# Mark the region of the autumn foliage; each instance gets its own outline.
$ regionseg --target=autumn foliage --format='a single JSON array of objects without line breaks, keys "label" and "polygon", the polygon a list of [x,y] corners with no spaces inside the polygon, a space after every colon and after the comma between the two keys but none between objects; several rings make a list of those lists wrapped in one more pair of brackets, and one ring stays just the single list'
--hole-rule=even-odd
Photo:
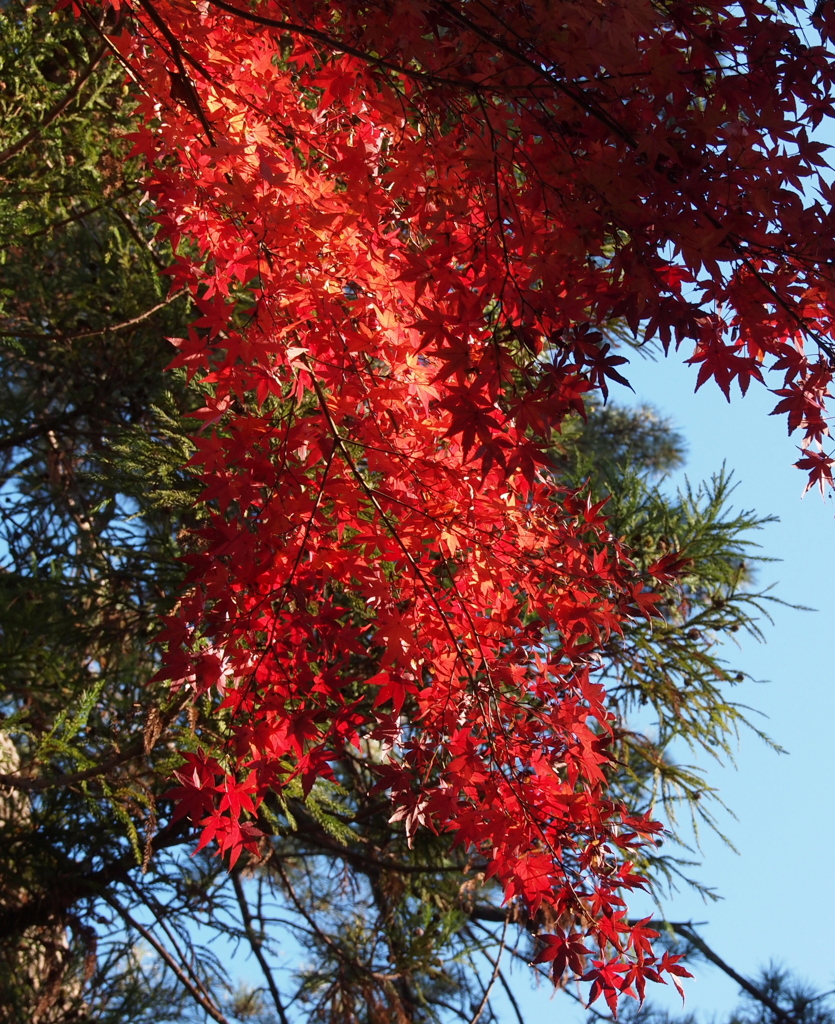
[{"label": "autumn foliage", "polygon": [[760,2],[408,0],[333,5],[304,0],[230,4],[222,0],[138,0],[122,7],[126,27],[110,38],[134,83],[141,124],[133,139],[161,227],[178,248],[171,289],[189,288],[201,312],[173,361],[209,386],[191,471],[203,481],[208,519],[189,555],[188,588],[163,630],[169,649],[162,678],[219,697],[230,735],[223,753],[188,755],[175,790],[179,806],[230,859],[259,850],[262,801],[299,777],[307,788],[346,758],[374,764],[378,791],[411,839],[423,829],[450,834],[543,931],[540,961],[583,975],[615,1007],[618,995],[686,973],[674,956],[653,953],[651,930],[628,920],[623,894],[643,884],[630,863],[635,847],[655,841],[660,825],[606,797],[610,716],[596,672],[604,642],[633,617],[658,615],[653,584],[673,578],[681,566],[675,551],[641,574],[607,525],[605,508],[563,485],[553,468],[562,423],[623,378],[625,360],[611,345],[618,334],[679,349],[726,393],[767,378],[804,449],[800,464],[822,488],[832,482],[823,405],[831,379],[835,244],[821,147],[809,134],[832,110],[833,63],[791,23],[803,5],[787,0],[776,14]]}]

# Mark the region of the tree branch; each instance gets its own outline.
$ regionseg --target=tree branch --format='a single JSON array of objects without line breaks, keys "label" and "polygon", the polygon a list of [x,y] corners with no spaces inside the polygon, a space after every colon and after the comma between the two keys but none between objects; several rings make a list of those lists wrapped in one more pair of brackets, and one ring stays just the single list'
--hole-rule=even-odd
[{"label": "tree branch", "polygon": [[253,926],[253,919],[240,878],[240,870],[232,870],[231,875],[232,883],[240,910],[245,932],[253,952],[258,962],[268,986],[275,1006],[282,1024],[289,1024],[272,971],[264,955],[262,939]]},{"label": "tree branch", "polygon": [[312,369],[305,355],[303,360],[309,372],[319,405],[334,441],[354,478],[380,516],[390,534],[403,553],[416,578],[420,581],[430,601],[438,613],[445,630],[451,641],[462,666],[471,682],[476,683],[471,666],[468,662],[459,640],[451,626],[433,588],[412,553],[406,545],[388,514],[383,508],[374,490],[368,485],[347,448],[345,441],[338,429],[330,411],[321,383]]},{"label": "tree branch", "polygon": [[484,1010],[488,1003],[490,995],[500,972],[500,967],[501,957],[504,950],[508,923],[506,919],[499,944],[499,949],[495,961],[489,958],[493,964],[493,971],[489,982],[484,991],[482,999],[468,1024],[478,1024]]},{"label": "tree branch", "polygon": [[49,777],[30,777],[0,773],[0,787],[27,792],[37,792],[60,786],[69,786],[105,774],[113,768],[134,758],[143,753],[143,743],[141,739],[133,742],[128,747],[97,765],[85,770]]},{"label": "tree branch", "polygon": [[[52,888],[35,895],[29,894],[29,898],[20,906],[0,909],[0,936],[18,935],[32,927],[38,927],[53,921],[80,899],[102,895],[103,888],[112,883],[122,881],[129,872],[139,868],[132,851],[95,871],[55,873]],[[185,842],[188,831],[188,822],[183,818],[169,825],[154,837],[152,848],[156,851],[177,846]]]},{"label": "tree branch", "polygon": [[685,939],[709,961],[718,967],[738,984],[743,990],[770,1010],[778,1019],[786,1024],[791,1024],[793,1017],[783,1009],[768,994],[736,971],[732,967],[719,957],[695,931],[690,923],[668,922],[656,922],[649,924],[662,928],[668,928]]},{"label": "tree branch", "polygon": [[128,320],[98,329],[67,333],[55,332],[32,332],[0,329],[0,336],[9,337],[22,337],[46,340],[57,338],[63,341],[70,341],[102,336],[121,331],[141,323],[189,292],[188,288],[184,287],[142,313]]},{"label": "tree branch", "polygon": [[[31,778],[26,776],[0,773],[0,788],[6,788],[29,792],[41,791],[59,786],[67,786],[105,774],[113,768],[138,756],[150,752],[145,750],[145,740],[144,736],[135,740],[125,748],[99,764],[81,771],[56,776]],[[188,702],[188,695],[185,691],[174,702],[160,719],[162,727],[157,738],[157,742],[165,729]]]},{"label": "tree branch", "polygon": [[171,954],[156,938],[151,931],[135,920],[127,910],[113,897],[104,892],[101,897],[122,919],[151,945],[192,997],[217,1024],[231,1024],[212,1000],[203,995],[181,968]]},{"label": "tree branch", "polygon": [[356,57],[368,63],[394,72],[408,78],[430,84],[444,84],[467,90],[477,89],[476,84],[463,79],[451,79],[416,70],[395,62],[386,60],[343,41],[336,37],[305,25],[272,18],[241,9],[222,0],[208,0],[212,5],[233,15],[256,24],[298,34],[304,37],[321,43],[335,51]]},{"label": "tree branch", "polygon": [[[212,129],[195,88],[187,72],[182,59],[186,55],[179,41],[151,2],[151,0],[137,0],[165,38],[171,49],[171,56],[177,66],[179,75],[179,83],[184,92],[187,104],[200,122],[206,135],[209,145],[214,147],[215,141]],[[196,64],[191,58],[189,63]]]}]

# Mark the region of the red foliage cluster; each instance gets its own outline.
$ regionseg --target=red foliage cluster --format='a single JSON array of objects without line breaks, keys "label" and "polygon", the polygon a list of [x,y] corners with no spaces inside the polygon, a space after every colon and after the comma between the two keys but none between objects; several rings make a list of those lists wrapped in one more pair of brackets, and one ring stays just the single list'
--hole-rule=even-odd
[{"label": "red foliage cluster", "polygon": [[823,46],[808,46],[790,21],[799,0],[783,0],[780,17],[756,0],[652,3],[648,0],[387,0],[342,4],[305,0],[131,0],[129,30],[112,40],[136,82],[140,122],[134,150],[145,158],[161,227],[180,248],[171,287],[189,287],[201,312],[174,362],[214,385],[190,469],[203,480],[210,517],[190,566],[189,589],[166,627],[168,679],[219,690],[233,715],[227,760],[192,755],[179,774],[181,807],[233,858],[258,846],[257,809],[266,794],[299,776],[307,788],[345,756],[370,760],[409,836],[421,827],[446,832],[481,855],[507,895],[533,912],[547,903],[556,926],[540,959],[581,971],[591,941],[599,952],[587,980],[615,1006],[618,994],[683,972],[675,957],[654,955],[645,925],[626,921],[622,892],[641,885],[629,853],[660,827],[606,798],[608,711],[594,672],[603,642],[632,616],[654,615],[652,585],[676,571],[674,558],[640,576],[594,504],[559,485],[547,456],[563,419],[621,377],[622,363],[603,338],[615,321],[667,346],[692,345],[701,383],[712,376],[726,394],[773,369],[784,374],[778,409],[805,433],[805,463],[822,487],[832,481],[823,406],[830,382],[835,218],[802,193],[818,180],[822,149],[804,129],[831,114],[832,61]]}]

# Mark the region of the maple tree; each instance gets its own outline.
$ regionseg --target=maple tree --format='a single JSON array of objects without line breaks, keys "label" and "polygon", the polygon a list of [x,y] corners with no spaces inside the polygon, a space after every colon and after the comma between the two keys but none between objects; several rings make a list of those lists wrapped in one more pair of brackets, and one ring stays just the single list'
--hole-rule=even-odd
[{"label": "maple tree", "polygon": [[190,695],[216,695],[221,743],[185,752],[175,792],[179,807],[230,860],[265,852],[265,830],[321,783],[336,786],[352,771],[411,845],[438,834],[542,932],[539,960],[582,975],[613,1008],[619,995],[685,972],[675,955],[653,953],[646,927],[628,921],[623,894],[645,882],[635,863],[647,860],[661,826],[611,788],[620,725],[601,684],[619,641],[641,620],[673,621],[665,590],[687,578],[686,554],[673,547],[645,559],[623,541],[604,502],[560,469],[561,428],[624,379],[625,359],[611,344],[631,331],[650,343],[691,345],[699,380],[745,389],[769,369],[782,374],[778,410],[806,434],[802,465],[823,488],[831,479],[825,443],[830,321],[828,206],[802,199],[803,184],[815,182],[828,202],[821,147],[805,133],[831,112],[832,65],[825,46],[808,46],[791,20],[801,5],[567,4],[409,3],[344,6],[141,1],[117,7],[125,27],[113,32],[79,5],[133,80],[140,123],[132,134],[161,231],[179,254],[169,271],[173,293],[188,289],[200,314],[177,344],[174,366],[208,387],[188,468],[202,484],[203,520],[194,532],[186,590],[164,624],[167,655],[156,679]]},{"label": "maple tree", "polygon": [[[231,860],[259,845],[258,808],[298,777],[305,792],[345,757],[374,757],[377,781],[411,840],[420,827],[446,833],[486,862],[485,872],[534,915],[546,906],[551,938],[541,957],[580,973],[614,1006],[619,993],[685,971],[672,956],[659,959],[626,918],[621,892],[643,883],[632,867],[636,846],[652,841],[660,825],[607,798],[605,770],[612,717],[593,669],[607,640],[629,617],[659,615],[654,587],[682,568],[674,552],[640,572],[607,526],[604,508],[550,474],[547,451],[567,414],[582,411],[585,396],[624,378],[603,332],[616,320],[666,344],[692,339],[699,380],[745,389],[767,364],[786,372],[779,406],[812,446],[827,430],[821,408],[829,381],[826,210],[803,202],[798,190],[822,165],[821,147],[801,131],[796,108],[812,128],[830,109],[831,67],[824,48],[805,46],[788,21],[760,5],[560,5],[556,9],[445,3],[357,7],[141,3],[114,44],[139,83],[135,151],[145,156],[163,232],[198,249],[179,256],[171,271],[174,288],[190,288],[200,313],[174,362],[214,385],[190,467],[206,484],[200,499],[213,510],[190,561],[192,585],[165,626],[168,654],[160,676],[201,693],[215,688],[232,716],[222,758],[196,751],[178,772],[180,807]],[[827,480],[828,456],[809,448],[815,481]],[[818,342],[817,358],[804,354],[807,338]],[[600,950],[587,971],[588,939]]]}]

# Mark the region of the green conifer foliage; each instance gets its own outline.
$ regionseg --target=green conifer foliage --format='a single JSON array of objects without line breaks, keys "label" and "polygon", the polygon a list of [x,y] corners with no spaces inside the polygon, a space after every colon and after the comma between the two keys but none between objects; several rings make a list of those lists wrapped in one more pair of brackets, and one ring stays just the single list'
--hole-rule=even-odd
[{"label": "green conifer foliage", "polygon": [[[167,391],[162,369],[170,357],[165,337],[184,321],[185,299],[169,300],[160,270],[170,257],[154,240],[154,226],[140,208],[141,193],[123,136],[130,124],[130,104],[120,67],[114,65],[96,32],[45,4],[7,4],[0,17],[0,572],[0,662],[2,666],[3,768],[8,787],[1,827],[0,914],[4,936],[0,957],[0,1021],[75,1021],[99,1001],[104,1019],[135,1020],[160,1000],[138,986],[134,937],[107,936],[90,915],[99,888],[141,862],[157,827],[155,799],[165,781],[156,765],[169,753],[153,743],[156,722],[172,719],[167,692],[149,682],[155,671],[154,635],[159,615],[172,603],[181,516],[173,512],[175,468],[188,456],[181,422],[187,406]],[[166,999],[181,1003],[180,986],[165,978]]]}]

